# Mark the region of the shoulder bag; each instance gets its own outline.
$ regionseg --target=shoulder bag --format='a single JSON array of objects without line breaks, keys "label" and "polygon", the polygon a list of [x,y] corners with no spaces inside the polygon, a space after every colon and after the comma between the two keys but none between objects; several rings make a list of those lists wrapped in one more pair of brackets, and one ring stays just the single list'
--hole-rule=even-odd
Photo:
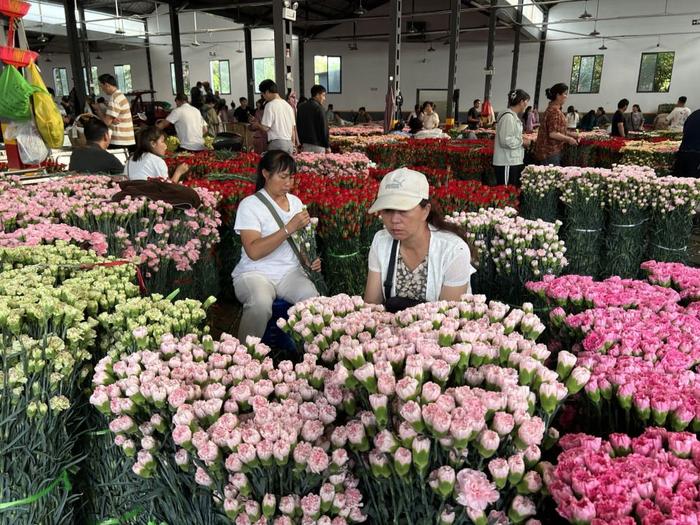
[{"label": "shoulder bag", "polygon": [[[296,244],[291,237],[287,237],[287,241],[309,279],[313,282],[320,295],[327,295],[327,286],[321,273],[312,271],[307,264],[299,250]],[[259,190],[255,195],[266,207],[275,220],[280,229],[284,229],[285,225],[272,204]]]},{"label": "shoulder bag", "polygon": [[398,247],[398,240],[393,240],[389,263],[387,274],[384,284],[384,296],[385,300],[384,305],[386,310],[391,313],[395,313],[417,305],[423,302],[411,298],[403,297],[392,297],[391,293],[393,285],[393,281]]}]

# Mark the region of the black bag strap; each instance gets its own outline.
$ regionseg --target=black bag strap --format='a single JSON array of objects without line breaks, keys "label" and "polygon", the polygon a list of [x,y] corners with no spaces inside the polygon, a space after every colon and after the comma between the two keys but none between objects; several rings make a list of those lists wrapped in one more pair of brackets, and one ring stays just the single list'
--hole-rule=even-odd
[{"label": "black bag strap", "polygon": [[384,284],[384,296],[386,302],[391,296],[391,292],[393,285],[394,272],[396,263],[396,259],[398,247],[398,240],[394,239],[392,245],[388,269],[387,275]]},{"label": "black bag strap", "polygon": [[[281,229],[285,229],[285,225],[279,215],[274,208],[271,202],[259,191],[254,194],[268,209],[278,225]],[[307,264],[304,260],[296,244],[291,237],[287,237],[288,242],[303,268],[305,269],[307,268]]]}]

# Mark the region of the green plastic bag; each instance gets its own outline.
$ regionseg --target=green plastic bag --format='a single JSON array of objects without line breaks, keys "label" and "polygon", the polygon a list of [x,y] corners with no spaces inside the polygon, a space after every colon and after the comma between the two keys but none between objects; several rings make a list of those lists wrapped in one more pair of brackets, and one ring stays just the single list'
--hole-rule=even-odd
[{"label": "green plastic bag", "polygon": [[31,97],[35,90],[15,67],[11,65],[5,65],[0,76],[0,118],[15,121],[26,121],[32,118],[31,102]]}]

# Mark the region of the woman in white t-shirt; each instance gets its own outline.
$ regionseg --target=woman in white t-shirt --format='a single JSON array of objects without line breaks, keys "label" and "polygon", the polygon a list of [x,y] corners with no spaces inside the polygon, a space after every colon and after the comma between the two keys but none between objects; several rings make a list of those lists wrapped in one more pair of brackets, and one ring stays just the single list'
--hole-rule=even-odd
[{"label": "woman in white t-shirt", "polygon": [[[166,133],[154,126],[149,126],[137,134],[136,141],[136,149],[125,165],[124,174],[131,180],[140,180],[159,179],[168,180],[168,169],[163,157],[168,149],[165,140]],[[177,183],[190,168],[186,163],[178,165],[170,180]]]},{"label": "woman in white t-shirt", "polygon": [[368,273],[364,299],[367,303],[384,304],[387,310],[394,312],[418,303],[442,300],[459,300],[460,296],[470,292],[470,279],[475,270],[471,265],[471,252],[466,240],[466,233],[455,225],[446,223],[439,209],[430,200],[430,189],[426,177],[421,173],[405,168],[400,168],[385,175],[380,185],[377,198],[368,213],[380,212],[385,229],[376,234],[369,252]]},{"label": "woman in white t-shirt", "polygon": [[[232,273],[235,295],[244,306],[238,334],[239,340],[244,342],[247,336],[262,337],[272,314],[272,305],[276,297],[295,303],[318,295],[318,291],[303,269],[288,240],[293,233],[304,228],[310,221],[310,217],[300,199],[290,193],[293,183],[293,175],[296,171],[294,159],[285,151],[275,150],[265,154],[259,163],[256,187],[258,193],[245,198],[238,207],[234,229],[240,236],[242,245],[241,258]],[[285,226],[280,227],[268,207],[257,195],[271,205]],[[310,266],[312,271],[321,272],[321,261],[317,258]]]}]

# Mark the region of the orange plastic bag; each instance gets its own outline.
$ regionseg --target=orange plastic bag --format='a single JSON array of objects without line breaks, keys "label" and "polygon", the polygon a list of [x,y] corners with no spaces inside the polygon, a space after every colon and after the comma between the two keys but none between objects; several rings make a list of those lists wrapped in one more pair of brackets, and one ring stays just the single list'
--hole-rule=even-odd
[{"label": "orange plastic bag", "polygon": [[63,119],[53,99],[47,90],[38,68],[33,61],[28,67],[30,79],[30,84],[36,88],[33,96],[35,121],[38,130],[45,143],[51,148],[58,148],[62,147],[64,140],[64,124]]}]

